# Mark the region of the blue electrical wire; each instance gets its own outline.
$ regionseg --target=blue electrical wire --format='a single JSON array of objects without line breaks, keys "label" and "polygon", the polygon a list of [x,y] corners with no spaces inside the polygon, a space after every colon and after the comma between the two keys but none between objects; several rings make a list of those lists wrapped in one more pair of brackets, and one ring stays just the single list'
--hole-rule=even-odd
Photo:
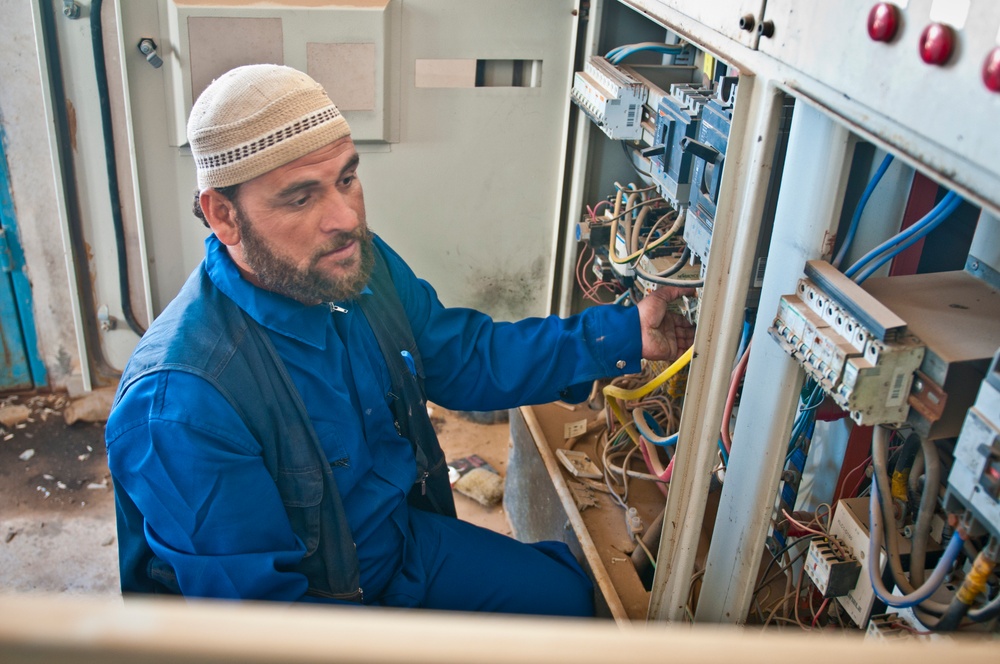
[{"label": "blue electrical wire", "polygon": [[721,438],[717,439],[717,444],[721,454],[723,465],[728,466],[729,460],[729,453],[726,451],[725,446]]},{"label": "blue electrical wire", "polygon": [[678,437],[678,432],[666,437],[659,424],[652,415],[639,406],[632,411],[634,424],[642,437],[646,442],[663,447],[671,447],[676,444]]},{"label": "blue electrical wire", "polygon": [[839,268],[845,257],[854,239],[863,212],[874,190],[884,175],[893,160],[893,155],[887,154],[876,172],[870,180],[859,201],[856,207],[853,215],[846,235],[836,256],[833,261],[832,265]]},{"label": "blue electrical wire", "polygon": [[888,253],[879,258],[856,278],[857,283],[863,282],[888,261],[928,235],[949,217],[962,203],[962,197],[954,195],[954,199],[946,206],[936,218],[927,224],[918,232]]},{"label": "blue electrical wire", "polygon": [[[957,531],[952,536],[944,552],[927,581],[912,593],[904,596],[895,595],[888,591],[882,581],[879,565],[869,563],[869,579],[876,596],[887,605],[897,608],[909,608],[920,604],[929,599],[941,584],[946,573],[954,563],[963,548],[963,540]],[[869,523],[871,524],[868,551],[869,561],[877,561],[881,551],[882,517],[877,482],[873,480],[869,505]]]},{"label": "blue electrical wire", "polygon": [[632,44],[619,46],[609,51],[604,57],[613,64],[618,64],[628,57],[636,53],[646,51],[653,51],[666,54],[675,55],[684,51],[684,45],[672,45],[663,43],[649,42],[642,43]]},{"label": "blue electrical wire", "polygon": [[744,353],[748,344],[752,330],[752,326],[749,320],[745,318],[741,332],[741,336],[736,356],[736,363],[738,364]]},{"label": "blue electrical wire", "polygon": [[[905,242],[931,224],[936,225],[945,219],[957,206],[962,200],[953,192],[949,192],[942,199],[930,212],[911,226],[872,249],[845,271],[845,275],[851,278],[883,253],[891,250]],[[946,209],[950,211],[942,216]],[[896,254],[892,253],[889,258]]]}]

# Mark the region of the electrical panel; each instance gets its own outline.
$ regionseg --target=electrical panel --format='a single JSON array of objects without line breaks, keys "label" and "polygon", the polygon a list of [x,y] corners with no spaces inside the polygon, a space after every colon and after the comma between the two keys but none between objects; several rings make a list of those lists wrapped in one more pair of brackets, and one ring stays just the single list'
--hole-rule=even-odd
[{"label": "electrical panel", "polygon": [[847,410],[854,421],[862,425],[905,422],[909,411],[908,397],[914,374],[923,360],[925,348],[920,340],[908,332],[906,322],[829,264],[822,261],[810,261],[806,267],[806,277],[799,282],[796,293],[782,296],[776,316],[768,331],[786,353],[792,356],[838,405]]},{"label": "electrical panel", "polygon": [[[682,307],[698,328],[696,348],[713,375],[693,371],[687,386],[699,400],[690,417],[691,393],[678,394],[690,427],[681,423],[667,458],[686,458],[683,500],[668,492],[664,524],[705,520],[698,503],[722,487],[707,559],[691,552],[688,536],[669,531],[659,550],[674,578],[655,578],[651,613],[674,620],[747,621],[809,628],[798,612],[808,603],[813,625],[867,628],[870,639],[890,640],[926,628],[919,615],[881,614],[908,590],[898,567],[916,587],[930,570],[908,570],[911,555],[929,568],[947,554],[943,541],[963,522],[977,534],[967,549],[989,550],[1000,527],[1000,427],[985,383],[976,401],[975,390],[1000,342],[1000,277],[979,265],[980,252],[997,268],[996,237],[975,228],[975,216],[995,212],[997,198],[982,186],[982,158],[959,176],[949,167],[962,155],[982,152],[968,142],[968,128],[950,127],[965,136],[953,154],[923,141],[918,125],[901,127],[864,111],[882,107],[877,90],[842,96],[816,81],[799,78],[794,60],[777,62],[731,45],[678,15],[694,16],[675,3],[637,0],[604,8],[617,19],[602,23],[597,39],[609,56],[591,59],[578,82],[597,81],[595,66],[606,71],[600,88],[573,90],[574,100],[616,145],[609,149],[601,136],[573,173],[586,213],[579,226],[581,291],[589,302],[636,302],[655,288],[691,279],[698,294]],[[793,3],[779,0],[772,15],[769,2],[731,22],[757,34],[765,54],[816,50],[789,28],[812,20]],[[868,511],[875,462],[863,458],[865,425],[892,438],[892,495],[884,498],[885,525],[870,533]],[[751,540],[774,557],[759,567],[802,589],[780,596],[762,579],[750,590],[745,570],[753,567]],[[632,16],[618,5],[648,12],[667,28],[662,44],[645,33],[620,40]],[[678,65],[670,50],[683,43],[695,69],[686,80],[652,83],[647,71]],[[622,65],[618,55],[658,47],[667,65]],[[852,55],[834,80],[851,79],[853,90],[871,65]],[[963,271],[962,235],[975,236],[981,250]],[[648,450],[636,464],[645,479],[660,477]],[[842,259],[857,254],[866,259],[859,275],[839,267]],[[927,234],[954,213],[948,243]],[[935,482],[941,467],[951,472],[943,506]],[[981,107],[964,115],[978,118],[1000,100],[978,93]],[[880,535],[890,546],[871,561],[867,547]],[[882,114],[895,119],[927,114],[925,109],[909,108]],[[795,409],[791,429],[767,420]],[[876,168],[882,159],[895,166],[880,186]],[[924,2],[900,10],[908,17],[925,18]],[[780,473],[759,475],[760,458],[778,465]],[[746,270],[753,258],[751,288],[732,274]],[[956,587],[941,585],[939,601],[952,602]],[[966,574],[960,560],[948,569],[958,584]],[[983,4],[969,15],[999,16]],[[634,90],[608,82],[619,77],[634,82]],[[732,267],[712,264],[713,253],[732,262]],[[703,572],[700,583],[676,570]],[[673,271],[680,257],[689,257],[685,270]],[[874,50],[900,49],[889,40]],[[729,385],[719,405],[719,382]],[[997,590],[991,585],[985,593],[995,603]],[[826,59],[826,70],[845,62]],[[819,610],[806,600],[823,598]]]}]

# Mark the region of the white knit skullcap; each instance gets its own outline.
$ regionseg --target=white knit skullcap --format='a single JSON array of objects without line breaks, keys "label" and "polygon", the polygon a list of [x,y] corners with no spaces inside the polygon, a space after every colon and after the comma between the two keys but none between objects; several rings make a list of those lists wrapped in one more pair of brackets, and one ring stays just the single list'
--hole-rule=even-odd
[{"label": "white knit skullcap", "polygon": [[257,64],[234,68],[213,81],[202,93],[194,104],[187,124],[187,136],[195,161],[199,189],[224,187],[245,182],[351,134],[348,124],[320,85],[306,74],[286,66]]}]

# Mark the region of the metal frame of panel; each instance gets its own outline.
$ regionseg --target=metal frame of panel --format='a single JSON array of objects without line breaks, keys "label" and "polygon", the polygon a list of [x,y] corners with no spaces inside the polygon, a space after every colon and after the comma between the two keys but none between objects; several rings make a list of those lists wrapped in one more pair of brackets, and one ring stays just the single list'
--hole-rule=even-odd
[{"label": "metal frame of panel", "polygon": [[854,143],[845,129],[824,115],[806,107],[795,109],[785,160],[785,176],[780,190],[770,251],[783,257],[781,261],[769,261],[761,294],[761,312],[753,336],[754,347],[747,368],[746,385],[768,385],[768,389],[745,390],[736,422],[733,447],[707,562],[704,584],[695,619],[713,622],[740,622],[745,618],[750,601],[787,450],[787,442],[803,376],[801,369],[768,336],[769,315],[782,294],[793,291],[806,261],[830,251],[829,239],[836,231]]},{"label": "metal frame of panel", "polygon": [[650,617],[671,620],[683,619],[709,492],[712,469],[718,460],[717,443],[726,394],[716,377],[729,375],[738,344],[746,293],[750,286],[757,237],[767,196],[768,179],[756,181],[750,174],[769,171],[779,128],[782,105],[781,92],[764,82],[745,75],[741,80],[730,137],[731,153],[723,177],[712,245],[712,259],[708,265],[692,365],[687,388],[674,469],[666,510],[651,598]]}]

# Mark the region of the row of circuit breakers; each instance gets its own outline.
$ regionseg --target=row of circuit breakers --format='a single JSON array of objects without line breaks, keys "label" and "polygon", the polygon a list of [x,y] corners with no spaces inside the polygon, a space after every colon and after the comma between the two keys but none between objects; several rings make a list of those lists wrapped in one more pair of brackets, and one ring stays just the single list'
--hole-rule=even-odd
[{"label": "row of circuit breakers", "polygon": [[[572,99],[593,122],[612,140],[637,141],[649,146],[639,152],[648,163],[648,173],[660,196],[674,209],[686,211],[684,238],[692,254],[707,262],[719,190],[730,130],[737,77],[722,77],[705,84],[700,69],[690,64],[617,66],[600,56],[589,58],[583,71],[575,74]],[[674,64],[693,60],[693,50],[685,50],[673,57]],[[642,125],[644,106],[655,123],[652,134]]]}]

